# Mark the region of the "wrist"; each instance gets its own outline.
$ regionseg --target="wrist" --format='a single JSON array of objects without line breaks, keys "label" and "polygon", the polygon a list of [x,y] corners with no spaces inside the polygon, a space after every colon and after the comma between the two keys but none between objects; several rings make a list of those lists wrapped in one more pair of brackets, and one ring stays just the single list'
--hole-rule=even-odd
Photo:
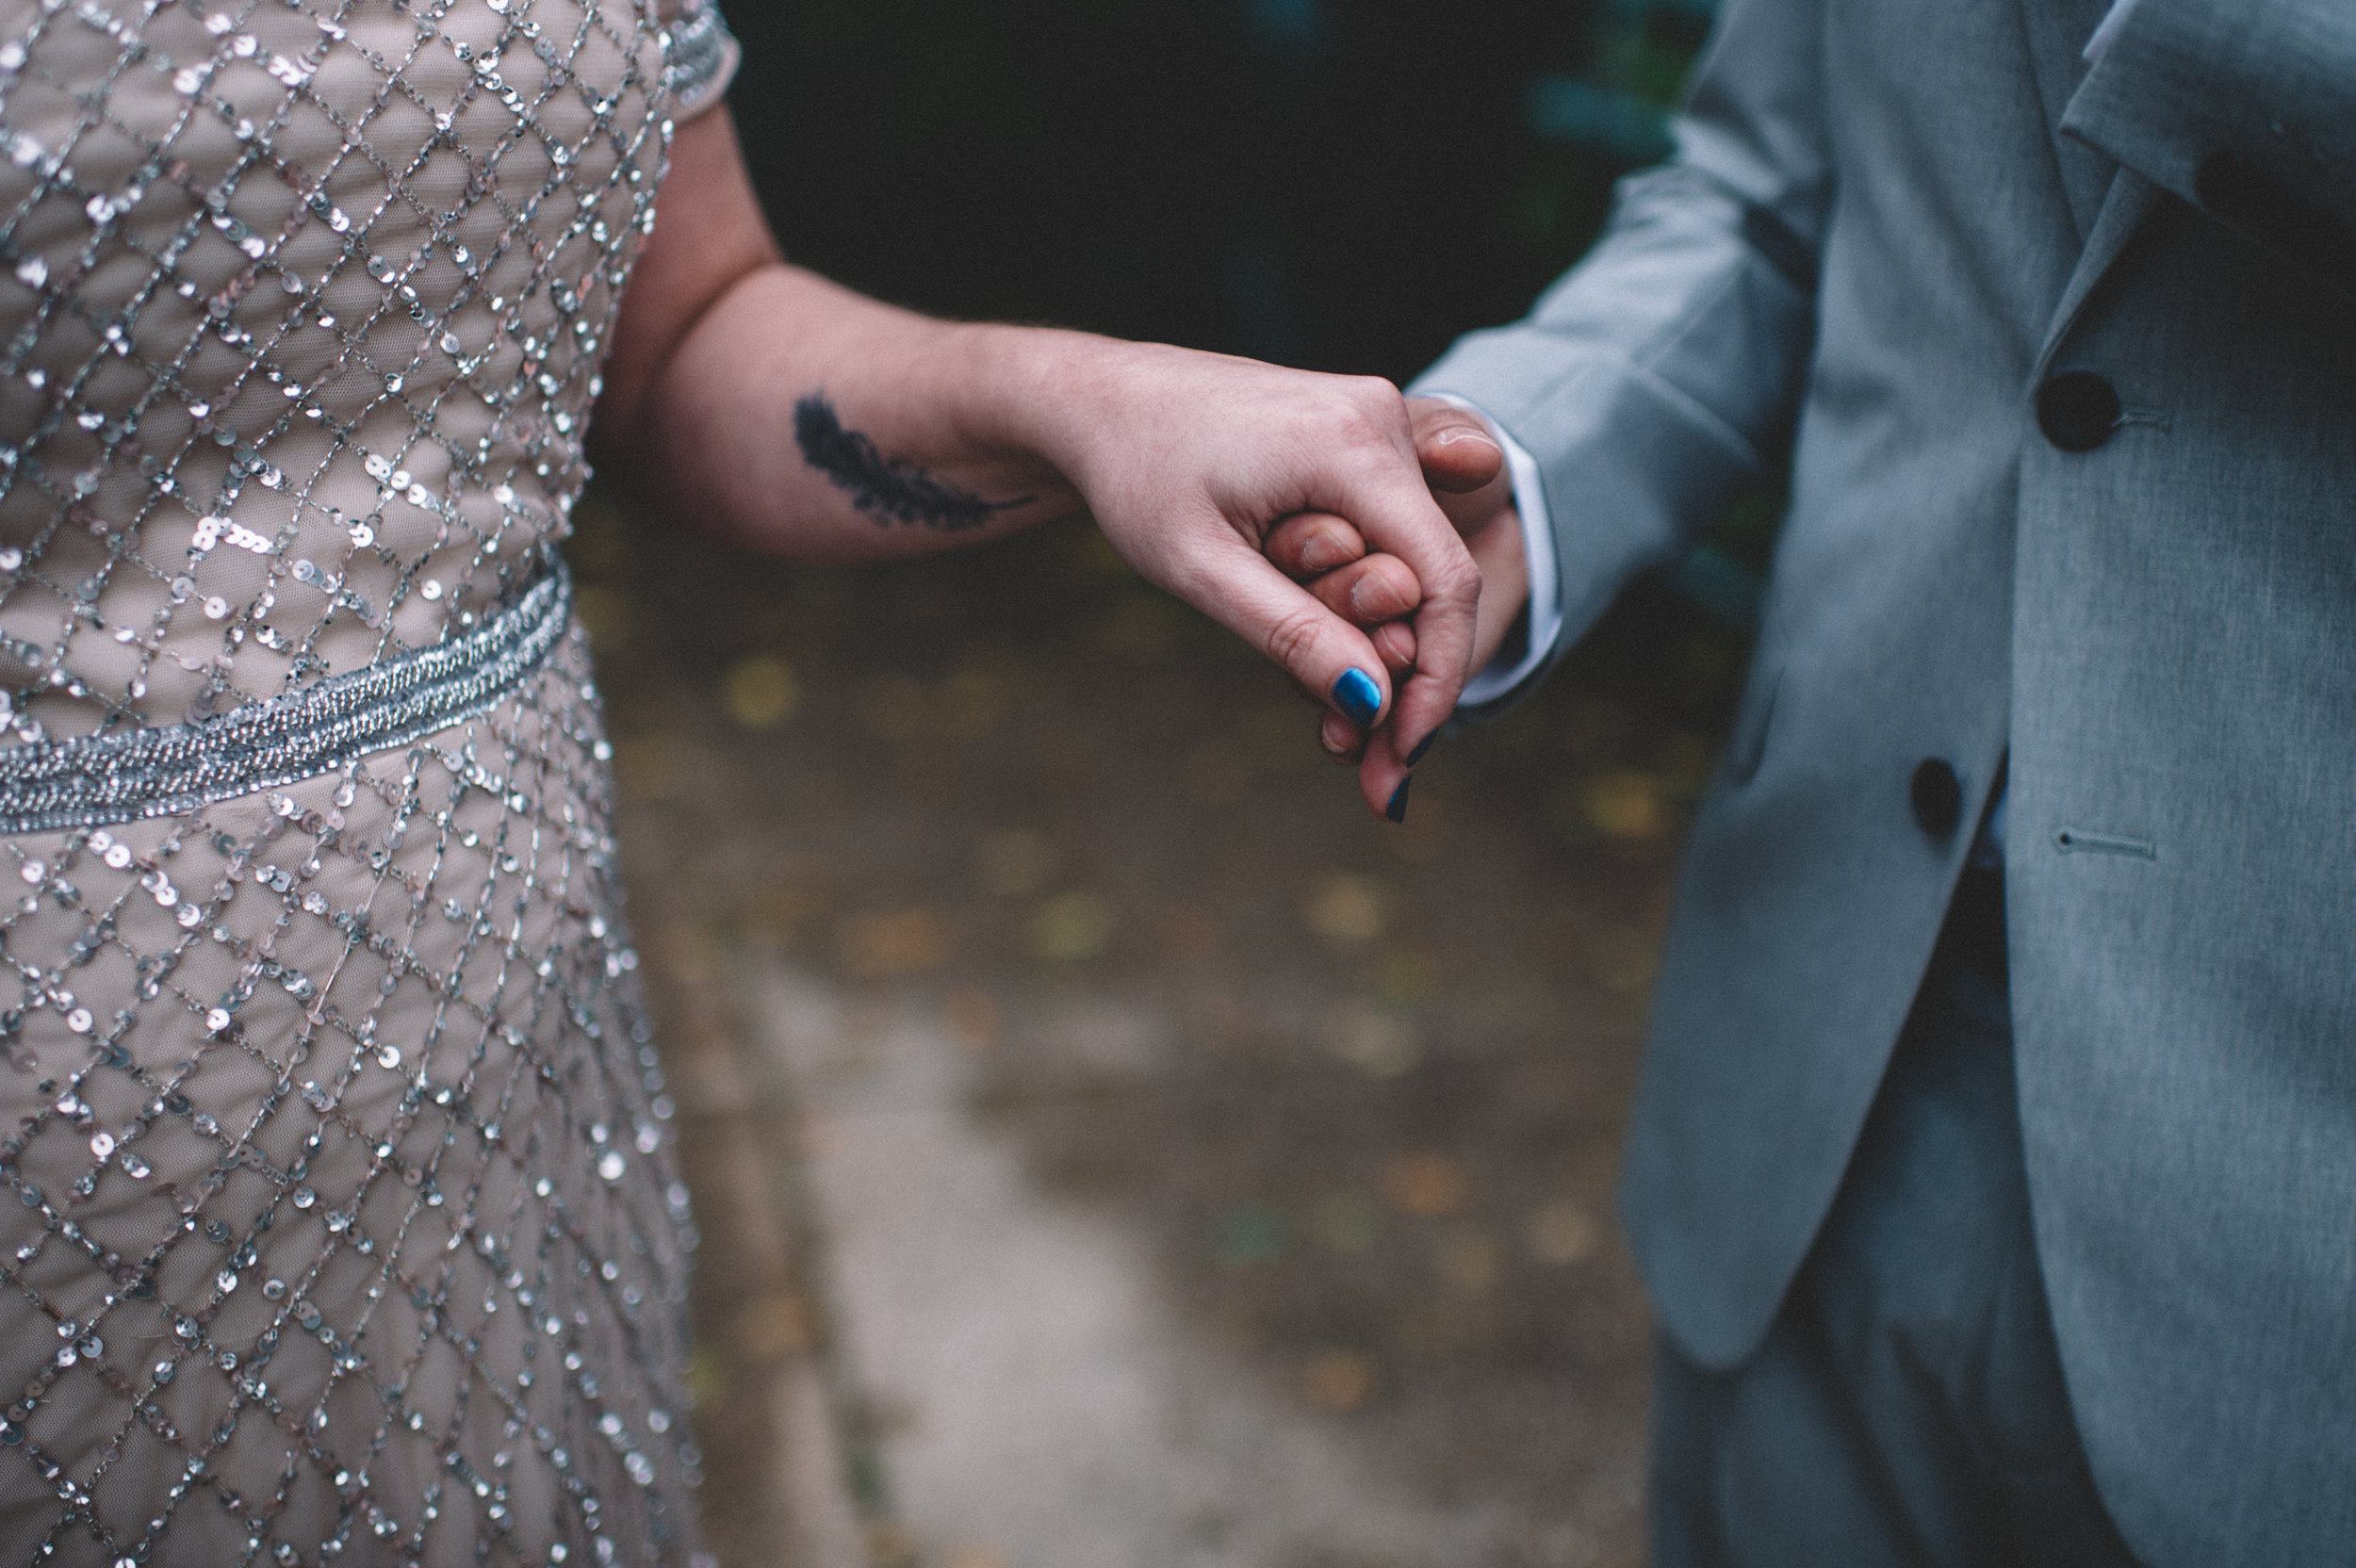
[{"label": "wrist", "polygon": [[1106,358],[1124,346],[1091,335],[1059,329],[984,323],[950,326],[943,360],[954,367],[948,381],[964,400],[957,416],[964,435],[977,447],[1034,473],[1036,484],[1066,492],[1076,504],[1083,497],[1087,452],[1106,429],[1114,390]]},{"label": "wrist", "polygon": [[1481,589],[1476,615],[1473,668],[1485,669],[1497,658],[1512,629],[1530,602],[1530,586],[1528,559],[1519,514],[1510,502],[1486,523],[1465,536],[1466,547],[1481,574]]}]

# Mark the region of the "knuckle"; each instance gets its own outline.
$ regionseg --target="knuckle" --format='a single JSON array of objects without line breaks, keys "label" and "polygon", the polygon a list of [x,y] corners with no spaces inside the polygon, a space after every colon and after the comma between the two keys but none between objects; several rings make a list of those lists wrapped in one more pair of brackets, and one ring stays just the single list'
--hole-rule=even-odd
[{"label": "knuckle", "polygon": [[1263,642],[1263,650],[1270,660],[1288,670],[1294,670],[1314,645],[1324,620],[1324,614],[1314,607],[1302,606],[1284,612],[1268,630]]},{"label": "knuckle", "polygon": [[1374,377],[1346,377],[1332,417],[1338,431],[1356,443],[1383,439],[1401,425],[1403,407],[1396,388],[1389,383]]},{"label": "knuckle", "polygon": [[1368,558],[1369,570],[1380,574],[1381,580],[1404,601],[1412,604],[1424,596],[1425,588],[1421,579],[1405,562],[1394,556],[1382,555]]},{"label": "knuckle", "polygon": [[1448,559],[1419,576],[1428,597],[1436,600],[1460,599],[1469,603],[1477,598],[1481,585],[1481,572],[1468,555],[1459,550],[1450,553]]}]

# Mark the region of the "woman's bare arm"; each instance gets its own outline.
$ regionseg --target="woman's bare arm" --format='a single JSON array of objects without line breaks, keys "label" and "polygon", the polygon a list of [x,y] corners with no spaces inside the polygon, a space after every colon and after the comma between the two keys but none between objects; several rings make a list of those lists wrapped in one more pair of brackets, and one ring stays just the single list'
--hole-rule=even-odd
[{"label": "woman's bare arm", "polygon": [[[1447,718],[1469,669],[1479,574],[1424,485],[1403,402],[1387,382],[1292,371],[1239,359],[1044,329],[938,321],[858,296],[782,259],[754,199],[729,121],[722,110],[692,120],[676,137],[656,225],[625,302],[594,427],[597,454],[675,517],[759,549],[808,560],[854,560],[920,553],[990,538],[1085,506],[1133,565],[1260,647],[1327,708],[1364,720],[1370,693],[1377,737],[1361,770],[1363,792],[1380,812],[1406,776],[1405,755]],[[1414,669],[1398,690],[1367,634],[1276,570],[1261,553],[1268,530],[1300,513],[1333,513],[1410,569],[1417,592]]]},{"label": "woman's bare arm", "polygon": [[653,235],[632,275],[592,430],[599,460],[678,519],[762,550],[805,560],[845,561],[923,553],[987,538],[1079,509],[1079,497],[1050,466],[1013,452],[992,450],[975,429],[992,340],[1009,330],[941,322],[865,298],[783,260],[749,185],[730,118],[723,108],[692,120],[675,138]]}]

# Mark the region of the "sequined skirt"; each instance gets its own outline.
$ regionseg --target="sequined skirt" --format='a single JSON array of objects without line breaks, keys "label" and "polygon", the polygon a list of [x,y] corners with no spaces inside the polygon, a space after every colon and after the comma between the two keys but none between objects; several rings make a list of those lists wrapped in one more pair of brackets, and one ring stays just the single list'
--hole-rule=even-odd
[{"label": "sequined skirt", "polygon": [[642,1564],[690,1560],[695,1458],[684,1419],[686,1200],[667,1163],[669,1102],[663,1092],[618,913],[607,760],[584,645],[552,579],[520,640],[379,667],[298,713],[243,710],[189,734],[144,730],[71,768],[46,757],[0,756],[0,883],[19,889],[0,918],[0,951],[23,989],[0,1013],[8,1128],[0,1158],[0,1562]]}]

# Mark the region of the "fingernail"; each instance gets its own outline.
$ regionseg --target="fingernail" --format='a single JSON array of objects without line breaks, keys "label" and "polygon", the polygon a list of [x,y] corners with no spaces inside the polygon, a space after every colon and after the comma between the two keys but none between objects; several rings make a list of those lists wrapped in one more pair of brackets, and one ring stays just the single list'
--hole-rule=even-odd
[{"label": "fingernail", "polygon": [[1404,822],[1413,780],[1411,776],[1402,780],[1386,805],[1384,814],[1387,820],[1395,825],[1400,825]]},{"label": "fingernail", "polygon": [[1311,572],[1321,573],[1331,567],[1344,564],[1349,557],[1347,549],[1340,541],[1322,535],[1314,539],[1301,552],[1301,563],[1302,569]]},{"label": "fingernail", "polygon": [[1467,428],[1459,427],[1444,431],[1436,436],[1436,445],[1444,448],[1468,440],[1478,441],[1497,450],[1497,443],[1483,432]]},{"label": "fingernail", "polygon": [[1335,701],[1347,716],[1363,728],[1371,727],[1381,710],[1382,702],[1381,689],[1374,679],[1364,671],[1353,668],[1346,671],[1335,683],[1333,694]]},{"label": "fingernail", "polygon": [[1406,764],[1410,769],[1419,764],[1440,737],[1440,731],[1436,729],[1425,737],[1405,759]]}]

